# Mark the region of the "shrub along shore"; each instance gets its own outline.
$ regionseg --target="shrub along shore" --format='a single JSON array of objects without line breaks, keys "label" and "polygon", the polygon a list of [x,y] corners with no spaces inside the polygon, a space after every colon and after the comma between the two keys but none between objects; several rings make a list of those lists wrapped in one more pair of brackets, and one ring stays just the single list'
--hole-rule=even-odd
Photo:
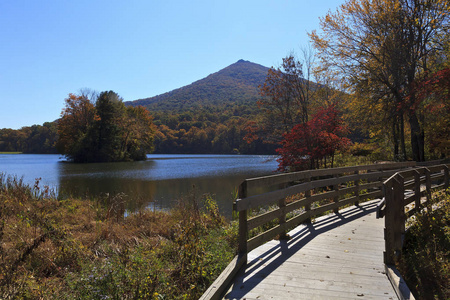
[{"label": "shrub along shore", "polygon": [[178,206],[169,212],[153,211],[145,209],[124,217],[120,196],[106,199],[58,199],[51,190],[36,183],[33,187],[26,185],[19,179],[0,174],[0,299],[176,299],[198,299],[235,255],[237,230],[236,225],[225,220],[220,214],[214,200],[207,196],[200,200],[190,197],[180,201]]}]

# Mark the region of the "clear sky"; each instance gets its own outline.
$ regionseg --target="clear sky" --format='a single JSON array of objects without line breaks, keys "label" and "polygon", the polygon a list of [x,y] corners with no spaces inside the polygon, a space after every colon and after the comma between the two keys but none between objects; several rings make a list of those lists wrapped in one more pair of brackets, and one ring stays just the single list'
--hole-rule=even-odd
[{"label": "clear sky", "polygon": [[64,106],[64,100],[69,93],[76,93],[83,88],[89,88],[97,91],[114,90],[127,101],[154,96],[189,84],[221,69],[241,59],[250,61],[269,67],[279,65],[282,58],[293,51],[297,53],[310,42],[306,33],[319,28],[319,17],[324,17],[329,10],[334,11],[345,0],[294,0],[222,1],[120,0],[0,0],[0,128],[19,128],[56,120]]}]

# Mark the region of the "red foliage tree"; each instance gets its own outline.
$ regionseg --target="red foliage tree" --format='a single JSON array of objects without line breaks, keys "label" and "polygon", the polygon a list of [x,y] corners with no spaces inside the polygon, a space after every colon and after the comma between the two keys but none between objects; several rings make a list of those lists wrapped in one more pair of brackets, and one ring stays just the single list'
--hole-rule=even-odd
[{"label": "red foliage tree", "polygon": [[416,109],[421,106],[425,112],[424,128],[425,128],[430,154],[436,158],[443,157],[448,157],[450,154],[450,68],[445,68],[434,73],[429,74],[419,81],[415,82],[414,88],[415,98],[411,97],[407,98],[410,109]]},{"label": "red foliage tree", "polygon": [[284,139],[281,143],[282,147],[277,150],[281,157],[278,159],[280,171],[297,171],[299,170],[319,168],[321,164],[326,168],[328,157],[332,168],[336,151],[343,150],[351,143],[349,139],[345,137],[348,131],[339,115],[339,111],[336,108],[336,104],[332,104],[327,107],[320,108],[310,121],[294,126],[291,132],[283,135]]}]

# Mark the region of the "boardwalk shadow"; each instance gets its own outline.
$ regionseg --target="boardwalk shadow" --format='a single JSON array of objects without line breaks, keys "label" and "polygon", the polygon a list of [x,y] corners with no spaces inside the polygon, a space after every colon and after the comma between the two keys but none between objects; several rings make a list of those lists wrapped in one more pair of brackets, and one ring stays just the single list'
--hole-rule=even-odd
[{"label": "boardwalk shadow", "polygon": [[376,208],[377,202],[371,201],[335,214],[321,218],[312,224],[304,224],[300,225],[290,233],[291,239],[277,241],[277,245],[268,249],[262,254],[255,258],[251,258],[249,253],[249,262],[246,267],[241,270],[235,279],[232,289],[225,297],[225,299],[239,299],[244,298],[246,294],[253,290],[261,281],[297,252],[319,235],[372,213],[376,213]]}]

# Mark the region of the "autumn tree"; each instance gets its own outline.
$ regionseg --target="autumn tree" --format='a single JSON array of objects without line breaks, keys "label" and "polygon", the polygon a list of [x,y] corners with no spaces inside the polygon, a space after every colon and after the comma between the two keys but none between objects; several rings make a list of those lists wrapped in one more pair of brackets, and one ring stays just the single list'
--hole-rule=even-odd
[{"label": "autumn tree", "polygon": [[[303,64],[292,55],[283,58],[282,66],[278,68],[270,68],[264,83],[260,88],[262,98],[258,102],[259,107],[263,112],[257,124],[254,123],[260,132],[262,132],[268,142],[277,143],[280,141],[283,134],[288,132],[297,124],[308,122],[308,111],[310,100],[310,81],[304,78],[303,68]],[[248,137],[249,142],[252,137]]]},{"label": "autumn tree", "polygon": [[108,162],[146,159],[146,154],[152,151],[153,145],[154,128],[151,117],[146,109],[141,107],[126,107],[123,103],[121,97],[112,91],[106,91],[99,94],[94,105],[85,94],[78,96],[70,94],[66,101],[66,106],[63,110],[58,125],[59,138],[57,144],[59,151],[74,162]]},{"label": "autumn tree", "polygon": [[[414,82],[430,69],[429,64],[433,57],[443,55],[443,38],[449,30],[449,15],[450,3],[445,0],[348,0],[334,13],[328,13],[321,21],[321,33],[313,31],[310,36],[325,68],[340,74],[350,91],[357,95],[357,101],[369,101],[378,103],[386,113],[385,117],[391,124],[393,139],[400,140],[400,148],[404,153],[404,116],[408,119],[410,130],[410,142],[414,161],[423,161],[425,157],[424,117],[422,107],[417,101],[413,87]],[[366,110],[365,114],[372,113]]]},{"label": "autumn tree", "polygon": [[425,129],[429,142],[428,144],[430,153],[436,158],[450,157],[450,67],[445,66],[444,68],[436,72],[427,75],[421,80],[416,82],[415,88],[416,94],[416,101],[423,103],[426,112],[425,119]]},{"label": "autumn tree", "polygon": [[312,117],[308,122],[301,123],[293,127],[291,131],[283,135],[282,147],[276,151],[280,154],[279,163],[279,170],[284,171],[297,171],[307,169],[312,169],[329,166],[333,168],[335,152],[345,149],[350,144],[350,140],[346,137],[348,130],[343,121],[334,103],[328,106],[320,108]]},{"label": "autumn tree", "polygon": [[97,118],[95,107],[87,97],[83,95],[78,96],[74,94],[69,94],[68,98],[65,99],[65,107],[61,113],[61,117],[58,122],[58,139],[56,145],[59,152],[75,162],[87,161],[92,160],[92,153],[88,146],[92,144],[91,135],[92,128]]}]

